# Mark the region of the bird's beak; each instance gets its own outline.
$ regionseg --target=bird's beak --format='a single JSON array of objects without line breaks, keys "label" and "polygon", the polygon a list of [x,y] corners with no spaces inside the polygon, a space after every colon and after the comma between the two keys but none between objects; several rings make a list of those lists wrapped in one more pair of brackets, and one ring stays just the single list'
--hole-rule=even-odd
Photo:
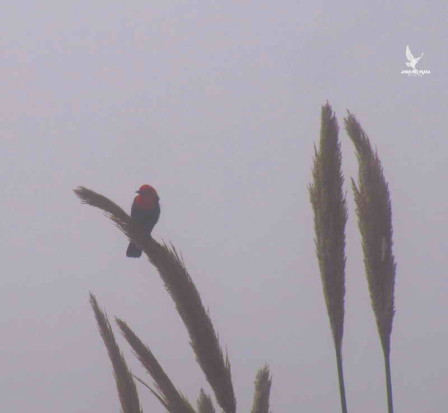
[{"label": "bird's beak", "polygon": [[140,190],[137,190],[136,193],[140,194]]}]

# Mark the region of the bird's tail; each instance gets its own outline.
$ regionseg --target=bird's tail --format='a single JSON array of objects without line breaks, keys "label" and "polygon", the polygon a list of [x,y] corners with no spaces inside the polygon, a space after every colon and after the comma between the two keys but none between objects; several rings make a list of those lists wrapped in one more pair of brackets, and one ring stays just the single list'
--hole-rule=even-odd
[{"label": "bird's tail", "polygon": [[142,255],[142,250],[136,246],[136,245],[131,242],[130,242],[126,252],[126,255],[127,257],[138,258]]}]

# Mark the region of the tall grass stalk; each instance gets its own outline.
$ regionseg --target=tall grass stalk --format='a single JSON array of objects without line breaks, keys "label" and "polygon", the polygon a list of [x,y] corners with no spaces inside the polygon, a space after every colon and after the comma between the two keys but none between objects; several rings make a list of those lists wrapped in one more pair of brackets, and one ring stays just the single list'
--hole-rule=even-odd
[{"label": "tall grass stalk", "polygon": [[112,363],[118,394],[122,409],[122,413],[142,413],[139,400],[136,386],[132,374],[127,365],[116,341],[106,314],[101,310],[94,295],[90,293],[90,299],[91,305],[94,311],[100,333],[108,352],[109,357]]},{"label": "tall grass stalk", "polygon": [[265,366],[257,372],[255,383],[255,388],[253,404],[252,408],[251,413],[269,413],[269,404],[270,392],[272,381],[269,370],[268,366]]},{"label": "tall grass stalk", "polygon": [[396,266],[392,248],[392,219],[390,195],[387,183],[384,176],[382,166],[377,153],[373,151],[368,137],[355,117],[349,113],[345,120],[345,128],[355,147],[359,165],[358,183],[352,180],[358,223],[361,234],[365,268],[371,300],[384,355],[388,409],[388,413],[393,413],[393,405],[391,371],[390,364],[390,344],[394,312],[394,293]]},{"label": "tall grass stalk", "polygon": [[198,413],[215,413],[215,411],[211,398],[205,393],[203,389],[201,389],[199,397],[197,401],[197,409]]},{"label": "tall grass stalk", "polygon": [[333,338],[336,356],[340,395],[342,412],[347,413],[347,408],[342,358],[342,345],[344,321],[345,279],[345,227],[347,220],[347,209],[346,202],[343,192],[343,177],[341,169],[341,155],[337,121],[330,105],[328,103],[322,107],[321,118],[321,126],[319,148],[315,150],[313,170],[313,181],[309,188],[310,198],[314,214],[315,241],[316,253],[319,265],[325,300]]},{"label": "tall grass stalk", "polygon": [[115,319],[122,333],[134,351],[135,354],[155,382],[156,391],[150,388],[151,392],[155,395],[169,413],[196,413],[185,396],[178,391],[164,371],[150,349],[143,343],[123,320]]},{"label": "tall grass stalk", "polygon": [[83,187],[73,190],[83,203],[102,209],[121,231],[147,255],[151,263],[155,266],[175,304],[176,308],[186,327],[190,337],[190,343],[195,353],[198,362],[215,394],[216,400],[225,413],[236,413],[236,402],[231,377],[229,358],[224,356],[215,331],[208,313],[205,309],[199,294],[181,258],[173,246],[169,247],[164,244],[160,244],[152,238],[147,236],[141,226],[135,224],[128,215],[118,206],[110,200],[102,195]]}]

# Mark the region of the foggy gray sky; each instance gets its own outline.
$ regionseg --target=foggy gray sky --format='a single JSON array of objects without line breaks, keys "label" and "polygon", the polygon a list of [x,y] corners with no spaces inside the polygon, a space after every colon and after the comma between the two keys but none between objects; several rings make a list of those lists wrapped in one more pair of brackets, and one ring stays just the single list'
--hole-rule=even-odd
[{"label": "foggy gray sky", "polygon": [[[255,373],[266,361],[274,374],[270,408],[276,413],[337,411],[339,400],[334,352],[314,249],[312,215],[307,188],[311,178],[313,147],[318,138],[321,106],[328,99],[336,112],[341,128],[347,108],[356,115],[378,150],[391,191],[397,271],[396,308],[392,338],[392,369],[396,412],[446,412],[448,374],[447,285],[447,67],[448,10],[445,1],[372,2],[288,1],[208,1],[88,1],[9,2],[1,12],[1,110],[0,171],[3,178],[1,257],[3,265],[0,292],[0,410],[7,412],[119,412],[119,404],[111,367],[87,299],[90,289],[110,316],[122,317],[149,346],[179,389],[194,403],[201,387],[211,392],[189,346],[187,333],[155,269],[144,259],[132,260],[125,258],[126,238],[97,210],[81,205],[71,190],[81,184],[106,195],[129,211],[135,189],[145,182],[158,188],[163,214],[153,233],[155,239],[173,242],[183,255],[230,359],[239,412],[250,411]],[[371,413],[386,411],[386,401],[382,355],[369,299],[349,179],[357,175],[357,162],[344,130],[340,130],[348,202],[346,318],[343,351],[349,411]],[[407,43],[416,56],[425,53],[417,68],[431,70],[431,74],[416,78],[403,75]],[[148,391],[138,387],[145,412],[164,411]],[[150,382],[120,335],[118,339],[133,371]]]}]

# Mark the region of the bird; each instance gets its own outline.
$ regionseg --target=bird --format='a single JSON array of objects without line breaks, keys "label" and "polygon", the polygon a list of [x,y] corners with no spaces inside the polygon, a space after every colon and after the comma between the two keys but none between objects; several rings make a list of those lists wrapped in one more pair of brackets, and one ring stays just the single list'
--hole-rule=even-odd
[{"label": "bird", "polygon": [[[131,217],[132,221],[143,226],[144,230],[150,235],[160,216],[160,210],[159,197],[155,189],[151,186],[147,184],[143,184],[136,192],[138,194],[133,201],[131,209]],[[137,246],[131,242],[130,242],[126,252],[126,257],[139,258],[142,254],[142,250]]]},{"label": "bird", "polygon": [[416,70],[416,65],[423,56],[424,53],[422,53],[419,57],[415,58],[411,52],[408,45],[407,44],[406,51],[406,56],[408,60],[408,62],[406,62],[407,67],[411,67],[412,69]]}]

